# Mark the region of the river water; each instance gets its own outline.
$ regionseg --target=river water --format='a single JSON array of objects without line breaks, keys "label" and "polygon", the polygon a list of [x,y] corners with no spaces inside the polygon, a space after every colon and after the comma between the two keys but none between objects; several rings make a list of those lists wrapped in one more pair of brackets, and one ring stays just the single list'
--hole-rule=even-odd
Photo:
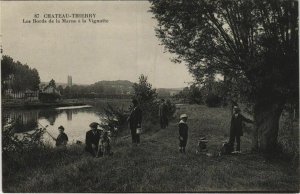
[{"label": "river water", "polygon": [[[104,108],[103,103],[95,103],[90,105],[84,106],[63,107],[26,110],[3,110],[2,115],[3,118],[13,119],[16,123],[14,128],[17,134],[21,134],[24,132],[29,132],[35,129],[47,126],[48,124],[47,130],[52,136],[57,137],[58,133],[58,127],[62,125],[65,129],[65,133],[69,136],[69,143],[74,143],[78,140],[84,142],[85,138],[85,133],[90,129],[88,125],[92,122],[103,122],[104,113],[103,108]],[[49,135],[46,132],[44,135],[44,140],[52,145],[55,143]],[[128,107],[128,103],[123,103],[121,108]]]}]

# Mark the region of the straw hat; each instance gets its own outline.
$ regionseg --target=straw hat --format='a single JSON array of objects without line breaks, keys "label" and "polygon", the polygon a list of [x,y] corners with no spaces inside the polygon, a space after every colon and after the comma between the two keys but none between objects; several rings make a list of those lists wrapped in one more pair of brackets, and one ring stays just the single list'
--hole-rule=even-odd
[{"label": "straw hat", "polygon": [[180,120],[182,118],[187,118],[188,117],[187,114],[181,114],[180,116]]},{"label": "straw hat", "polygon": [[97,128],[99,124],[100,123],[92,122],[89,126],[92,128]]}]

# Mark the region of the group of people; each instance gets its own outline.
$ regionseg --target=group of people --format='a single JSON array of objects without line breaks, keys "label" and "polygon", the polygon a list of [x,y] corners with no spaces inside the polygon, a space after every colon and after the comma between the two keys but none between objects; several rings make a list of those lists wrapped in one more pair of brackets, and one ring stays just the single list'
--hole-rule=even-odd
[{"label": "group of people", "polygon": [[113,153],[111,151],[109,131],[105,130],[102,131],[102,132],[98,129],[99,123],[93,122],[89,125],[91,129],[90,130],[86,132],[85,146],[85,150],[95,157],[101,157],[107,155],[112,155]]},{"label": "group of people", "polygon": [[[90,126],[90,130],[86,132],[85,146],[85,150],[95,157],[100,157],[104,155],[112,155],[110,141],[109,131],[105,130],[98,130],[99,123],[94,122],[89,125]],[[233,106],[233,114],[231,119],[229,144],[233,151],[234,149],[234,144],[236,140],[236,152],[240,152],[240,138],[243,134],[243,122],[253,123],[253,121],[244,117],[241,113],[239,106]],[[128,121],[132,139],[132,144],[136,146],[140,144],[140,136],[142,125],[142,111],[138,105],[138,101],[134,98],[132,101],[133,106],[130,114],[127,120]],[[188,117],[187,114],[180,114],[180,120],[178,124],[179,140],[179,153],[186,153],[186,148],[188,137],[188,132],[189,128],[187,122]],[[163,98],[159,107],[159,112],[160,122],[161,128],[166,128],[168,125],[168,120],[166,112],[166,106],[165,101]],[[59,133],[58,137],[53,139],[56,141],[56,146],[65,146],[68,141],[68,136],[64,132],[64,127],[60,125],[59,129]]]},{"label": "group of people", "polygon": [[[90,129],[90,130],[86,132],[85,145],[85,150],[95,157],[100,157],[104,155],[112,155],[113,153],[111,152],[109,131],[102,129],[102,131],[98,129],[99,123],[93,122],[89,125]],[[62,126],[58,126],[59,134],[56,138],[52,137],[55,142],[57,147],[65,147],[67,144],[68,140],[68,136],[64,132],[64,127]]]}]

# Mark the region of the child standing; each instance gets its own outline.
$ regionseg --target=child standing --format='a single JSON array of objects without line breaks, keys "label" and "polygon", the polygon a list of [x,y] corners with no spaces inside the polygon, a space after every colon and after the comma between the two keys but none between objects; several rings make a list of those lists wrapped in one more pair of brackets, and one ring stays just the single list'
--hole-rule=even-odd
[{"label": "child standing", "polygon": [[112,155],[110,141],[111,143],[110,132],[110,131],[105,130],[104,129],[103,134],[99,142],[99,149],[97,155],[97,157],[102,156],[108,156]]},{"label": "child standing", "polygon": [[179,150],[181,153],[185,153],[185,148],[187,143],[188,135],[188,126],[186,122],[187,122],[187,120],[188,116],[186,114],[182,114],[180,117],[180,121],[178,127],[179,125]]}]

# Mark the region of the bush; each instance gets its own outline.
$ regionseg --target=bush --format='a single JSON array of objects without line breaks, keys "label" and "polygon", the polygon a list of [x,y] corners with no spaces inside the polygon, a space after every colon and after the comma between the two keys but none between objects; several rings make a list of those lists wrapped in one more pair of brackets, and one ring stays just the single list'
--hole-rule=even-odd
[{"label": "bush", "polygon": [[127,112],[121,108],[116,108],[109,104],[106,105],[108,106],[104,108],[104,117],[105,122],[102,124],[100,124],[101,127],[106,129],[110,131],[112,136],[117,136],[120,130],[121,130],[125,127],[128,116],[128,112]]},{"label": "bush", "polygon": [[37,129],[32,133],[22,133],[22,136],[16,136],[14,129],[16,127],[14,127],[16,122],[14,121],[9,122],[5,121],[4,122],[4,123],[2,131],[2,153],[7,157],[10,153],[14,154],[16,152],[21,153],[25,151],[29,151],[36,148],[37,147],[43,147],[43,140],[42,142],[43,135],[45,131],[42,129]]},{"label": "bush", "polygon": [[222,99],[222,98],[215,94],[208,94],[205,101],[207,106],[210,107],[217,107],[221,105]]},{"label": "bush", "polygon": [[176,112],[176,108],[175,104],[170,101],[171,100],[166,100],[167,117],[169,118],[172,118],[175,112]]},{"label": "bush", "polygon": [[[152,89],[152,85],[148,82],[147,77],[143,75],[142,74],[139,78],[139,82],[138,83],[134,83],[133,87],[134,91],[134,95],[133,98],[138,100],[141,109],[143,113],[143,121],[148,120],[146,121],[151,121],[152,124],[158,123],[159,119],[159,114],[158,116],[160,102],[157,96],[158,96],[156,89]],[[174,104],[173,104],[168,100],[167,99],[166,107],[168,111],[167,112],[169,119],[175,112],[176,108]]]},{"label": "bush", "polygon": [[40,93],[39,96],[39,100],[43,102],[54,102],[58,100],[59,98],[60,100],[60,95],[56,93]]}]

